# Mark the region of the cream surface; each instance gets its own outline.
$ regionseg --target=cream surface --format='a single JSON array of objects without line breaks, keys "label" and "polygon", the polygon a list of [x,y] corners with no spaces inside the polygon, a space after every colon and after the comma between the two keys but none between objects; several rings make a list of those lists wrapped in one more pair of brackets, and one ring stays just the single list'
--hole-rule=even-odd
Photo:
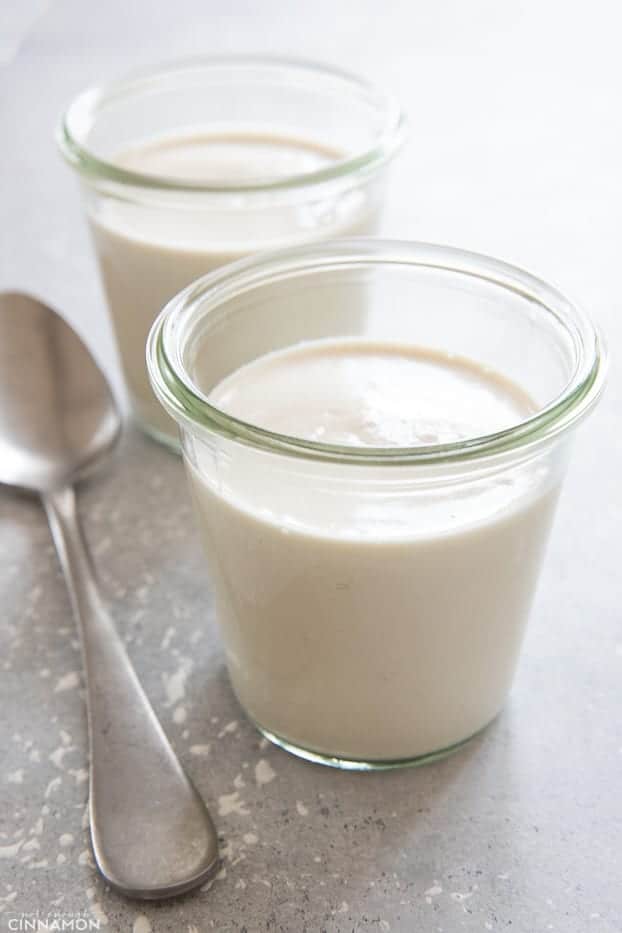
[{"label": "cream surface", "polygon": [[115,162],[124,168],[144,174],[207,185],[223,185],[228,182],[233,185],[275,182],[300,174],[306,174],[323,168],[339,159],[339,153],[303,140],[267,135],[197,133],[190,135],[171,135],[149,140],[129,147],[116,156]]},{"label": "cream surface", "polygon": [[[229,197],[191,192],[167,192],[135,201],[101,198],[90,220],[124,374],[136,414],[148,427],[176,439],[177,429],[155,399],[148,381],[145,362],[145,344],[152,322],[168,300],[196,278],[220,266],[254,252],[326,238],[371,233],[375,224],[375,210],[364,191],[351,191],[341,202],[311,203],[267,197],[260,208],[243,194],[237,195],[234,205]],[[339,154],[302,140],[266,135],[230,134],[226,136],[198,133],[147,140],[113,156],[116,164],[130,170],[171,180],[218,185],[273,181],[318,170],[339,158]]]},{"label": "cream surface", "polygon": [[[218,452],[197,442],[188,453],[189,474],[210,565],[232,682],[249,715],[267,731],[300,747],[330,756],[369,761],[408,759],[436,752],[468,738],[497,715],[509,690],[558,492],[559,476],[541,460],[515,468],[490,470],[470,477],[446,474],[444,480],[416,468],[354,467],[265,454],[243,445],[223,443]],[[235,416],[273,430],[331,443],[374,446],[454,440],[505,428],[531,414],[532,405],[518,386],[472,362],[435,351],[366,341],[341,339],[312,342],[264,356],[232,373],[211,391],[210,401]]]},{"label": "cream surface", "polygon": [[263,356],[233,373],[211,392],[209,401],[231,415],[271,431],[325,443],[374,447],[405,447],[447,443],[500,430],[520,421],[533,410],[530,400],[516,385],[466,359],[431,350],[347,338],[315,341]]}]

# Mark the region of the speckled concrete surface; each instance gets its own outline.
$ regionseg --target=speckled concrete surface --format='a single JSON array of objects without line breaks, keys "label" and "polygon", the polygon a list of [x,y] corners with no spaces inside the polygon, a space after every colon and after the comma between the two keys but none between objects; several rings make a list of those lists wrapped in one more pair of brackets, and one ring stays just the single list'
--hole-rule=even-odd
[{"label": "speckled concrete surface", "polygon": [[[101,929],[145,933],[292,931],[442,933],[510,930],[519,933],[618,933],[622,930],[620,773],[622,764],[620,586],[620,378],[615,369],[606,400],[579,437],[512,698],[504,714],[484,735],[451,759],[417,770],[374,775],[344,774],[304,763],[262,742],[241,712],[229,690],[180,461],[129,428],[114,462],[80,491],[80,504],[106,596],[146,690],[185,765],[212,809],[222,837],[223,869],[207,887],[182,899],[157,905],[128,902],[103,886],[92,866],[85,817],[88,766],[79,651],[67,600],[42,510],[31,500],[0,490],[0,717],[3,754],[0,769],[0,930],[20,930],[32,916],[91,921]],[[414,140],[395,170],[384,232],[464,245],[521,263],[576,294],[606,328],[614,352],[619,344],[620,76],[615,5],[598,1],[584,16],[560,3],[514,5],[441,3],[417,10],[396,1],[391,19],[372,2],[305,5],[277,3],[227,5],[181,0],[174,5],[114,0],[98,8],[69,0],[49,5],[2,74],[3,153],[0,287],[26,287],[53,300],[75,322],[119,387],[116,362],[73,181],[54,153],[50,135],[60,106],[83,84],[141,61],[202,51],[267,49],[335,60],[393,86],[413,116]]]}]

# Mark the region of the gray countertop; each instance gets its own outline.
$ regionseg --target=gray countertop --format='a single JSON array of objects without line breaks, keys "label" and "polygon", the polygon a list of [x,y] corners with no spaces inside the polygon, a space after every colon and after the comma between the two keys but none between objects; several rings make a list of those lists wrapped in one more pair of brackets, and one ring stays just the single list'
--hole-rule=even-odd
[{"label": "gray countertop", "polygon": [[[129,902],[107,889],[93,869],[86,826],[87,768],[85,718],[77,638],[43,513],[34,500],[0,492],[0,716],[3,754],[0,772],[0,930],[22,930],[36,912],[68,922],[86,918],[111,931],[404,931],[414,933],[502,930],[612,933],[622,930],[620,772],[622,763],[620,585],[621,380],[615,366],[607,395],[596,415],[580,430],[512,697],[503,715],[486,733],[450,759],[415,770],[369,775],[342,773],[308,764],[267,745],[245,719],[228,686],[210,595],[179,460],[129,428],[112,465],[81,490],[80,505],[107,598],[143,683],[183,762],[212,809],[222,837],[223,869],[203,890],[161,905]],[[157,2],[66,2],[21,4],[2,26],[0,104],[2,119],[0,286],[37,291],[63,310],[90,344],[120,391],[118,367],[74,182],[53,149],[52,132],[62,105],[83,85],[147,61],[202,52],[271,51],[334,61],[388,85],[401,97],[413,120],[410,144],[394,168],[383,233],[470,247],[522,264],[576,296],[604,327],[614,353],[620,340],[619,221],[622,205],[619,26],[616,4],[449,2],[430,4],[356,2]]]}]

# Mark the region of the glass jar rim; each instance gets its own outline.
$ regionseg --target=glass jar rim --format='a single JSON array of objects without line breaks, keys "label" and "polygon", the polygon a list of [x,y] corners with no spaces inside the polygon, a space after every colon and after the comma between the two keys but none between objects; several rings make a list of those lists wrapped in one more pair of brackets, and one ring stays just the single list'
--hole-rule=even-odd
[{"label": "glass jar rim", "polygon": [[[260,449],[308,459],[368,465],[438,464],[477,459],[540,446],[574,426],[593,408],[604,388],[607,368],[607,351],[601,332],[586,313],[552,286],[520,268],[488,256],[451,247],[417,242],[363,238],[330,241],[310,246],[286,248],[239,260],[202,277],[174,297],[157,316],[147,340],[147,367],[155,394],[171,416],[194,431],[214,433]],[[179,331],[196,318],[210,313],[237,295],[296,273],[373,264],[418,267],[466,275],[506,289],[527,300],[536,302],[563,324],[575,347],[576,365],[563,390],[553,400],[528,418],[497,432],[451,442],[410,447],[368,447],[328,444],[273,432],[234,417],[212,405],[194,383],[184,364]]]},{"label": "glass jar rim", "polygon": [[[310,60],[274,56],[240,55],[189,57],[134,71],[115,81],[87,88],[74,98],[62,116],[56,134],[59,149],[70,165],[84,176],[134,188],[222,195],[264,193],[320,185],[374,172],[392,158],[405,140],[407,120],[396,99],[373,84],[344,70]],[[374,100],[384,115],[383,124],[372,145],[351,156],[336,160],[319,169],[295,174],[274,180],[241,182],[237,184],[209,184],[135,172],[96,156],[83,141],[96,119],[99,108],[121,96],[147,87],[149,82],[185,72],[226,69],[242,71],[249,68],[282,69],[308,76],[318,75],[334,79],[345,88]]]}]

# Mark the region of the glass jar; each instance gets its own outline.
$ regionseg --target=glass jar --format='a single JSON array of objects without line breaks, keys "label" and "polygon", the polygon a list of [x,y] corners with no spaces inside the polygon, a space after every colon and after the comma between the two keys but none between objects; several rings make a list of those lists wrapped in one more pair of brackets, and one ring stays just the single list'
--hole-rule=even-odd
[{"label": "glass jar", "polygon": [[145,343],[152,323],[164,304],[192,280],[226,262],[262,250],[329,238],[375,233],[388,163],[404,139],[404,119],[396,101],[365,82],[340,71],[315,64],[271,58],[234,57],[190,60],[136,73],[122,81],[83,92],[68,108],[58,134],[61,151],[79,176],[133,413],[142,427],[156,439],[178,446],[177,430],[151,393],[144,362]]},{"label": "glass jar", "polygon": [[[602,393],[605,368],[602,338],[584,313],[553,288],[515,267],[472,253],[430,245],[360,239],[287,250],[243,261],[206,277],[171,300],[155,323],[148,341],[148,368],[155,393],[181,429],[183,453],[206,551],[232,686],[249,716],[268,739],[305,758],[347,768],[370,769],[417,763],[452,751],[488,724],[500,711],[511,685],[574,430]],[[424,347],[465,357],[510,379],[532,398],[534,413],[504,430],[451,443],[403,448],[337,446],[276,434],[227,415],[207,401],[210,389],[235,370],[267,352],[326,337],[362,337]]]}]

